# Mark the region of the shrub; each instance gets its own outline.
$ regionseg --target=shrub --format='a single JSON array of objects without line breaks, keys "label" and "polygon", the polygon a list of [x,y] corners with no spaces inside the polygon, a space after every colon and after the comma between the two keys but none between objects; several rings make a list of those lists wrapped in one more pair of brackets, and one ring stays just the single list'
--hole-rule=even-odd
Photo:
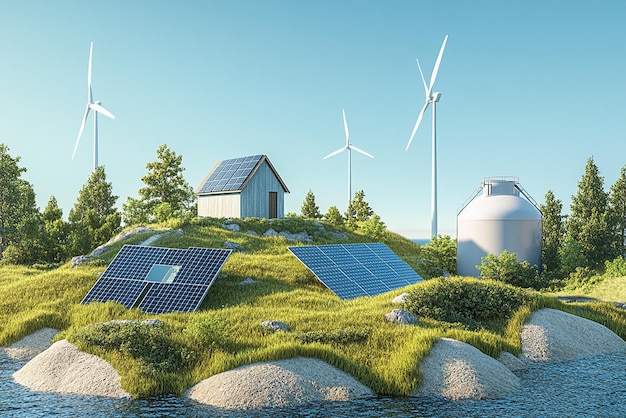
[{"label": "shrub", "polygon": [[72,335],[77,342],[107,350],[114,350],[132,358],[142,361],[146,367],[165,372],[174,372],[187,366],[192,359],[192,353],[180,343],[173,340],[169,337],[171,331],[168,326],[161,322],[153,325],[149,325],[131,321],[114,321],[105,323],[97,324],[85,328]]},{"label": "shrub", "polygon": [[487,328],[490,321],[500,321],[509,317],[524,304],[532,300],[534,296],[522,289],[499,282],[484,280],[464,278],[447,278],[445,279],[434,279],[423,283],[409,292],[405,304],[405,309],[416,315],[450,323],[459,323],[472,330]]},{"label": "shrub", "polygon": [[622,277],[626,276],[626,260],[622,256],[618,256],[618,257],[611,261],[605,261],[605,275],[604,273],[605,278],[613,278]]},{"label": "shrub", "polygon": [[359,343],[366,341],[369,336],[369,332],[367,330],[355,328],[348,328],[346,329],[341,329],[332,332],[324,331],[312,331],[300,334],[296,336],[297,340],[305,344],[316,343],[338,344]]},{"label": "shrub", "polygon": [[543,282],[538,272],[537,266],[532,266],[526,261],[518,262],[516,253],[511,253],[504,249],[498,257],[490,253],[486,257],[482,257],[482,263],[476,266],[480,273],[482,278],[500,281],[519,287],[531,287],[537,289],[543,288]]}]

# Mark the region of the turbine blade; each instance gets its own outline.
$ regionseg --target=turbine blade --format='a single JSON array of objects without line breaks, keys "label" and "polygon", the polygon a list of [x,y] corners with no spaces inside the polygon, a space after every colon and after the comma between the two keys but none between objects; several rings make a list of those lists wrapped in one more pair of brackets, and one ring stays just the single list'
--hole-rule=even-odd
[{"label": "turbine blade", "polygon": [[351,149],[360,153],[371,158],[374,158],[373,155],[370,154],[361,149],[356,147],[356,146],[351,145],[350,147]]},{"label": "turbine blade", "polygon": [[85,111],[85,112],[79,131],[75,145],[72,156],[72,160],[73,160],[80,140],[83,132],[90,108],[88,104]]},{"label": "turbine blade", "polygon": [[344,147],[340,149],[339,149],[324,157],[323,159],[327,159],[340,153],[347,149],[348,148]]},{"label": "turbine blade", "polygon": [[88,103],[93,103],[92,84],[91,74],[92,72],[92,58],[93,42],[91,42],[90,49],[89,59],[88,70]]},{"label": "turbine blade", "polygon": [[346,147],[348,146],[349,140],[349,132],[344,109],[342,109],[344,125],[345,134],[346,142]]},{"label": "turbine blade", "polygon": [[427,97],[428,95],[428,87],[427,85],[418,59],[416,59],[416,60],[421,77],[421,78],[423,82],[425,93]]},{"label": "turbine blade", "polygon": [[431,76],[429,89],[428,93],[428,97],[430,97],[439,68],[446,43],[447,43],[448,35],[446,35],[443,42],[438,55],[433,72]]},{"label": "turbine blade", "polygon": [[108,117],[115,120],[115,116],[107,110],[97,103],[91,103],[87,106],[95,111]]},{"label": "turbine blade", "polygon": [[418,128],[422,120],[426,110],[429,104],[429,102],[428,97],[424,105],[419,114],[414,128],[408,143],[406,147],[407,152],[409,148]]}]

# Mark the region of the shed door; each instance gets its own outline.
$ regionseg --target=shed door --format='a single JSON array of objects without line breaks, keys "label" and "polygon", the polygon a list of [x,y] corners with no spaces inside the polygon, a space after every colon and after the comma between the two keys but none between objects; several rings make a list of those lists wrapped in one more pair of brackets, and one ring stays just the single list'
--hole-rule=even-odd
[{"label": "shed door", "polygon": [[278,193],[276,192],[269,192],[269,217],[270,219],[277,218],[278,216]]}]

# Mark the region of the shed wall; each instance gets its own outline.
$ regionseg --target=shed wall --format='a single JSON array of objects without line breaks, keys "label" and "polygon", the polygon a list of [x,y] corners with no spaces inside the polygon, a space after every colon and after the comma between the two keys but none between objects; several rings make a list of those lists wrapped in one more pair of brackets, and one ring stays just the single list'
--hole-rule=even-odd
[{"label": "shed wall", "polygon": [[241,197],[239,193],[229,193],[231,194],[198,196],[198,217],[204,217],[229,218],[241,218]]},{"label": "shed wall", "polygon": [[269,218],[269,192],[276,192],[278,196],[277,203],[277,218],[284,218],[284,189],[266,162],[263,162],[254,175],[241,192],[241,207],[240,218],[251,217]]}]

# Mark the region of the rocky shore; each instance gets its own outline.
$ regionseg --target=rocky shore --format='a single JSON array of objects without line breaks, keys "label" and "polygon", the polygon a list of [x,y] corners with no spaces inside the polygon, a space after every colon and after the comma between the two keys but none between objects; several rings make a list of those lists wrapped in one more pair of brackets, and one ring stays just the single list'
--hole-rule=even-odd
[{"label": "rocky shore", "polygon": [[[533,314],[522,330],[522,354],[518,357],[503,352],[497,361],[468,344],[447,338],[439,339],[420,366],[423,372],[423,384],[411,394],[417,397],[430,395],[441,396],[452,400],[498,398],[516,390],[520,383],[514,372],[530,363],[558,361],[626,350],[626,342],[602,325],[558,310],[542,309]],[[275,406],[294,406],[324,400],[345,401],[374,396],[373,392],[354,378],[320,360],[309,358],[295,358],[248,365],[213,376],[200,382],[189,390],[185,395],[199,402],[227,409],[253,409]],[[13,375],[16,382],[37,391],[120,397],[131,396],[121,388],[119,375],[110,365],[100,358],[79,351],[65,339],[49,345],[55,330],[46,329],[38,332],[3,350],[6,354],[15,358],[33,358]]]}]

